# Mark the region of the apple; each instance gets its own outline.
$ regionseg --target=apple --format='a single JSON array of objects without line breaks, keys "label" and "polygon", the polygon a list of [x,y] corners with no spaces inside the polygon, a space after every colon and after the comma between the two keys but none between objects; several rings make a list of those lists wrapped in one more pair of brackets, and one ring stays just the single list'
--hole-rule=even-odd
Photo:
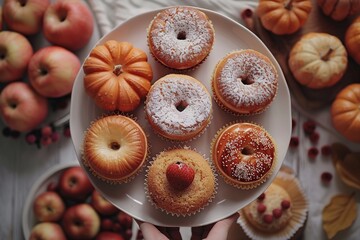
[{"label": "apple", "polygon": [[13,130],[16,130],[20,132],[26,132],[32,130],[42,123],[46,118],[48,114],[48,100],[34,91],[28,83],[22,82],[11,82],[5,86],[0,95],[0,114],[4,122],[7,126]]},{"label": "apple", "polygon": [[50,4],[50,0],[5,0],[3,6],[4,16],[4,20],[8,27],[12,30],[21,33],[25,35],[31,35],[37,33],[41,30],[43,18],[45,11]]},{"label": "apple", "polygon": [[39,222],[55,222],[61,219],[65,211],[65,205],[62,199],[58,193],[51,191],[45,191],[38,195],[34,200],[33,208],[35,216]]},{"label": "apple", "polygon": [[122,211],[121,211],[117,214],[116,219],[117,217],[117,222],[120,223],[123,228],[126,229],[132,228],[133,218],[129,215],[126,213]]},{"label": "apple", "polygon": [[65,232],[71,239],[91,239],[95,237],[98,233],[100,229],[100,218],[92,206],[86,203],[81,203],[68,208],[67,208],[64,214],[62,221],[62,225]]},{"label": "apple", "polygon": [[82,0],[58,0],[49,6],[44,15],[43,32],[46,39],[53,44],[61,46],[73,51],[77,50],[85,46],[90,41],[94,28],[94,18],[88,6]]},{"label": "apple", "polygon": [[32,86],[40,95],[51,98],[61,97],[71,93],[74,81],[81,65],[79,58],[72,52],[62,47],[56,46],[48,46],[38,50],[31,58],[28,67],[28,75],[29,81]]},{"label": "apple", "polygon": [[88,177],[83,169],[79,166],[75,166],[65,169],[61,174],[59,180],[59,184],[58,186],[60,194],[65,198],[72,200],[76,200],[83,201],[88,197],[89,197],[92,192],[94,188]]},{"label": "apple", "polygon": [[113,215],[119,212],[119,209],[106,199],[96,190],[94,190],[91,197],[91,204],[98,213],[105,216]]},{"label": "apple", "polygon": [[96,236],[95,240],[126,240],[121,236],[123,235],[118,234],[118,233],[107,231],[103,231],[105,232],[101,232]]},{"label": "apple", "polygon": [[67,239],[64,232],[59,224],[50,222],[43,222],[35,225],[31,230],[29,239],[32,240],[55,240],[53,239],[60,240],[65,240]]},{"label": "apple", "polygon": [[20,79],[24,74],[27,68],[29,61],[33,54],[33,49],[31,44],[25,36],[16,32],[10,31],[1,31],[0,34],[0,82],[8,82]]}]

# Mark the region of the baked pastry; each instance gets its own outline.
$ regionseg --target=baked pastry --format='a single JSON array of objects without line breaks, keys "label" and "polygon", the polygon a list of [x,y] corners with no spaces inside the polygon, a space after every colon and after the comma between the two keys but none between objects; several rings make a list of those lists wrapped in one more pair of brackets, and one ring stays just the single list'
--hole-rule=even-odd
[{"label": "baked pastry", "polygon": [[181,70],[192,68],[202,62],[209,54],[212,49],[215,37],[213,25],[205,13],[195,8],[186,6],[178,6],[168,8],[159,12],[151,22],[148,28],[148,45],[151,53],[158,61],[169,68]]},{"label": "baked pastry", "polygon": [[325,33],[319,33],[311,32],[302,36],[295,44],[292,48],[289,54],[288,65],[294,77],[300,84],[313,89],[319,89],[333,86],[335,84],[342,78],[347,68],[348,61],[346,49],[340,40],[335,36]]},{"label": "baked pastry", "polygon": [[140,126],[132,119],[128,117],[120,115],[111,115],[99,119],[93,122],[88,129],[85,134],[83,145],[83,162],[95,176],[109,183],[120,183],[127,182],[136,176],[146,161],[148,152],[148,143],[146,135]]},{"label": "baked pastry", "polygon": [[220,129],[212,143],[212,159],[217,170],[227,183],[242,189],[248,189],[255,188],[269,177],[276,162],[276,148],[274,140],[264,128],[252,123],[247,123],[235,123]]},{"label": "baked pastry", "polygon": [[250,239],[262,240],[263,239],[276,239],[281,240],[298,239],[302,232],[307,216],[308,206],[308,202],[304,192],[298,180],[294,175],[281,171],[280,171],[277,176],[268,188],[255,200],[240,210],[240,216],[237,222],[240,224],[241,228]]},{"label": "baked pastry", "polygon": [[263,111],[268,107],[275,97],[278,89],[278,75],[277,71],[269,59],[264,55],[254,50],[246,49],[232,52],[219,61],[214,70],[212,80],[212,89],[215,100],[222,108],[235,114],[245,115],[259,113]]},{"label": "baked pastry", "polygon": [[204,85],[193,77],[180,74],[169,74],[156,81],[152,86],[147,96],[145,103],[145,108],[146,118],[156,133],[168,139],[182,141],[189,140],[200,134],[207,127],[210,122],[212,114],[212,104],[211,97]]},{"label": "baked pastry", "polygon": [[202,155],[195,151],[187,148],[179,148],[164,151],[158,154],[154,159],[148,169],[146,181],[147,194],[151,203],[156,207],[170,214],[180,216],[192,215],[201,210],[212,201],[216,192],[216,180],[210,164]]},{"label": "baked pastry", "polygon": [[144,51],[135,47],[130,42],[119,42],[114,40],[110,40],[97,46],[92,50],[83,65],[84,77],[84,87],[87,93],[95,102],[97,106],[104,110],[111,111],[117,110],[125,112],[129,112],[135,110],[140,104],[150,89],[153,76],[151,65],[147,61],[147,56]]}]

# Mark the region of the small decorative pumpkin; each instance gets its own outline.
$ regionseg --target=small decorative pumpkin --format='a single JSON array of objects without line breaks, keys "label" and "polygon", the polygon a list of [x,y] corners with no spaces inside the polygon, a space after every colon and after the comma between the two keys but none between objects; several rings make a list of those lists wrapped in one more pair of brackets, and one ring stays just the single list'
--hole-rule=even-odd
[{"label": "small decorative pumpkin", "polygon": [[334,20],[337,21],[341,21],[350,16],[360,13],[360,1],[358,0],[317,0],[317,2],[319,6],[324,14],[325,15],[330,17]]},{"label": "small decorative pumpkin", "polygon": [[346,50],[341,41],[335,36],[325,33],[316,33],[313,32],[303,35],[297,43],[291,49],[288,62],[289,67],[293,75],[298,82],[303,85],[310,88],[317,89],[333,86],[336,83],[341,79],[347,68],[348,59]]},{"label": "small decorative pumpkin", "polygon": [[350,56],[360,65],[360,16],[356,18],[348,28],[345,35],[345,43],[346,49],[347,49]]},{"label": "small decorative pumpkin", "polygon": [[338,94],[334,100],[331,107],[331,115],[332,123],[335,129],[346,138],[351,141],[360,142],[360,83],[353,83],[342,89]]},{"label": "small decorative pumpkin", "polygon": [[147,94],[151,86],[151,82],[153,75],[151,66],[147,61],[147,56],[145,52],[135,47],[130,43],[126,42],[120,42],[113,40],[109,40],[102,45],[98,45],[91,51],[89,57],[84,61],[83,69],[85,74],[84,79],[84,87],[89,96],[93,98],[95,102],[101,109],[109,111],[119,110],[126,112],[133,111],[139,106],[141,101]]},{"label": "small decorative pumpkin", "polygon": [[301,28],[305,23],[308,18],[310,12],[312,8],[312,4],[311,0],[260,0],[258,6],[257,10],[257,14],[259,17],[264,28],[278,35],[291,34],[295,32]]}]

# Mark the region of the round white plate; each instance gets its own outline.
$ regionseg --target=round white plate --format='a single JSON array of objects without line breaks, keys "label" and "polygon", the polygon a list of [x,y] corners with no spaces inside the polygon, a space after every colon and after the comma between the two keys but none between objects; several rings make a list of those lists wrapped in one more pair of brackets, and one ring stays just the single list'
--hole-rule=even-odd
[{"label": "round white plate", "polygon": [[[165,141],[155,135],[144,116],[144,106],[142,105],[133,113],[144,130],[148,134],[151,145],[151,157],[170,146],[185,145],[195,148],[209,158],[210,154],[210,144],[215,134],[222,125],[238,120],[251,121],[262,125],[273,137],[277,144],[278,150],[278,160],[274,172],[268,181],[257,188],[252,190],[240,190],[226,184],[219,175],[218,180],[218,189],[217,194],[213,202],[203,210],[195,215],[187,217],[178,217],[166,214],[151,205],[145,195],[144,188],[145,169],[131,183],[111,185],[96,178],[86,169],[91,180],[97,189],[110,201],[119,208],[135,218],[161,226],[196,226],[205,225],[219,220],[232,214],[252,201],[266,189],[273,180],[281,165],[288,147],[291,133],[291,108],[289,92],[281,68],[265,45],[250,31],[238,23],[218,13],[204,9],[199,9],[206,13],[213,23],[216,34],[215,44],[208,58],[195,70],[186,73],[200,80],[211,93],[210,79],[214,68],[217,62],[228,53],[235,50],[249,48],[256,50],[268,56],[279,72],[279,86],[278,93],[274,101],[266,111],[258,115],[250,117],[235,117],[221,110],[213,100],[213,110],[214,114],[212,122],[203,135],[192,141],[184,144]],[[90,123],[105,113],[96,107],[94,102],[86,93],[83,86],[84,72],[80,71],[74,84],[70,115],[70,125],[73,141],[78,159],[81,160],[81,150],[84,134]],[[101,44],[108,40],[128,41],[147,53],[154,72],[153,82],[172,71],[157,63],[149,52],[146,39],[146,30],[150,22],[159,10],[142,14],[130,19],[117,27],[97,43]]]},{"label": "round white plate", "polygon": [[46,191],[48,185],[53,182],[57,183],[61,172],[67,168],[80,165],[76,162],[72,162],[70,163],[64,163],[57,165],[53,167],[47,171],[41,176],[40,176],[32,186],[27,196],[25,203],[23,207],[22,216],[22,226],[23,232],[25,239],[29,239],[30,234],[32,229],[35,225],[37,221],[34,214],[33,207],[33,202],[36,197],[41,193]]}]

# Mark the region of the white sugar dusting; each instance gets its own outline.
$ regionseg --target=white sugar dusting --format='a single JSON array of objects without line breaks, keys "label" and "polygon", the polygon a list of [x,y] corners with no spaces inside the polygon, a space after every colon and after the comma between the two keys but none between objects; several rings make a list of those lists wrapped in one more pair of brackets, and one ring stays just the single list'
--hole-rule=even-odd
[{"label": "white sugar dusting", "polygon": [[[189,133],[199,130],[202,126],[203,122],[209,118],[211,113],[211,96],[206,92],[201,84],[176,76],[165,78],[159,82],[155,83],[152,89],[147,96],[146,109],[147,116],[164,132],[168,134],[173,134],[177,135]],[[176,107],[181,101],[187,105],[183,111],[179,111]]]},{"label": "white sugar dusting", "polygon": [[[223,151],[220,155],[223,168],[230,169],[232,177],[240,181],[249,182],[258,180],[270,170],[273,163],[275,153],[274,152],[274,144],[269,136],[263,131],[255,131],[249,128],[245,131],[237,131],[236,134],[231,134],[229,139],[226,143]],[[253,152],[248,154],[243,154],[244,147],[251,148]],[[228,137],[228,135],[223,137]],[[244,140],[249,139],[251,140]]]},{"label": "white sugar dusting", "polygon": [[[211,47],[213,38],[213,34],[210,22],[203,19],[201,19],[197,10],[178,7],[176,8],[171,8],[164,10],[164,14],[158,15],[157,19],[154,22],[150,33],[152,44],[156,51],[160,53],[158,57],[162,59],[165,59],[170,62],[180,62],[180,63],[197,58],[203,55],[203,53],[209,51]],[[181,33],[186,34],[186,39],[179,40],[177,36]]]},{"label": "white sugar dusting", "polygon": [[[276,71],[271,64],[267,62],[253,53],[249,52],[245,54],[241,53],[229,58],[222,69],[217,80],[219,84],[219,89],[223,98],[236,108],[257,106],[268,103],[276,94],[278,81]],[[241,81],[245,79],[246,82],[252,82],[251,84],[247,84]]]}]

